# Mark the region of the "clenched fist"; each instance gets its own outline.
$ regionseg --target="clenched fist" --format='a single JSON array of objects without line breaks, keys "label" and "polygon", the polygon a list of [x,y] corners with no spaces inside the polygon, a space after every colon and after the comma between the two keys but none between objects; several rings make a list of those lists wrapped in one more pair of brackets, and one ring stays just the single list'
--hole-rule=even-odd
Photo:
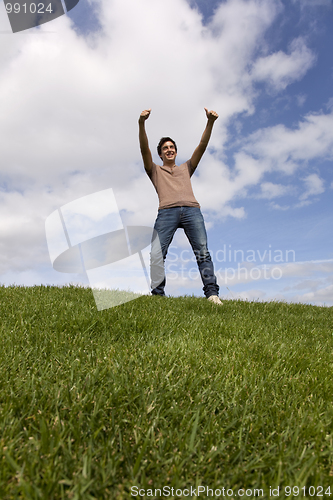
[{"label": "clenched fist", "polygon": [[142,123],[149,118],[151,111],[151,109],[147,109],[147,110],[142,111],[140,115],[139,122]]}]

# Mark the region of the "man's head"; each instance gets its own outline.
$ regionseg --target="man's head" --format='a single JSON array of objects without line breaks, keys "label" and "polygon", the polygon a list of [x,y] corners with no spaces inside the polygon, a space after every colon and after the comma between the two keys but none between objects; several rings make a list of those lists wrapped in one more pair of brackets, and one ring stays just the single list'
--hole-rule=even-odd
[{"label": "man's head", "polygon": [[163,163],[169,163],[174,162],[177,155],[177,147],[175,141],[169,137],[162,137],[158,144],[157,149],[158,154],[163,161]]}]

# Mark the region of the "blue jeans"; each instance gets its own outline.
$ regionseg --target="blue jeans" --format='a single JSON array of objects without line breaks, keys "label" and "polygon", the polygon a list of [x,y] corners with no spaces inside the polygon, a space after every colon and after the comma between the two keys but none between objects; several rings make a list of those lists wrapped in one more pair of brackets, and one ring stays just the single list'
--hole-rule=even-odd
[{"label": "blue jeans", "polygon": [[164,264],[168,249],[177,228],[183,228],[196,257],[198,267],[204,287],[203,288],[204,293],[207,298],[213,295],[218,295],[219,287],[214,273],[214,269],[210,254],[207,247],[207,235],[202,214],[200,208],[183,206],[158,210],[158,215],[154,227],[154,232],[151,249],[151,286],[153,295],[165,296],[164,290],[166,283]]}]

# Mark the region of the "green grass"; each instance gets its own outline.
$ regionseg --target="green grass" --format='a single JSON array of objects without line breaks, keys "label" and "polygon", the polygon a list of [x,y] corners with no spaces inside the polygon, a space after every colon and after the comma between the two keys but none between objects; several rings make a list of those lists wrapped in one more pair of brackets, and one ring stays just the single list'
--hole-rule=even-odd
[{"label": "green grass", "polygon": [[[165,487],[182,489],[204,485],[210,488],[263,489],[265,498],[270,498],[269,489],[280,486],[279,498],[285,498],[285,486],[304,488],[300,494],[288,498],[313,498],[306,489],[310,486],[325,488],[322,498],[329,498],[327,487],[333,496],[333,309],[296,304],[225,301],[223,307],[211,304],[205,298],[185,297],[164,299],[146,296],[112,309],[97,311],[91,290],[72,287],[0,287],[1,344],[0,348],[1,378],[0,407],[1,442],[0,499],[91,499],[182,498],[178,495],[159,496],[147,491]],[[132,485],[146,490],[145,496],[131,496]],[[201,498],[216,498],[201,493]]]}]

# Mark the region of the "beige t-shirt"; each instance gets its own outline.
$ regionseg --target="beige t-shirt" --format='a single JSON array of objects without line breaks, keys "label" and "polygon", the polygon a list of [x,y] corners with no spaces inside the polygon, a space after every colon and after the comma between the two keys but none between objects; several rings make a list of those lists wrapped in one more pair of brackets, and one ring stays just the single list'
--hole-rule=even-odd
[{"label": "beige t-shirt", "polygon": [[160,166],[153,163],[151,173],[149,176],[155,188],[159,198],[159,209],[170,208],[180,206],[187,206],[200,207],[200,206],[193,194],[190,177],[194,174],[194,170],[189,159],[187,162],[182,164],[179,166],[170,167],[166,166]]}]

